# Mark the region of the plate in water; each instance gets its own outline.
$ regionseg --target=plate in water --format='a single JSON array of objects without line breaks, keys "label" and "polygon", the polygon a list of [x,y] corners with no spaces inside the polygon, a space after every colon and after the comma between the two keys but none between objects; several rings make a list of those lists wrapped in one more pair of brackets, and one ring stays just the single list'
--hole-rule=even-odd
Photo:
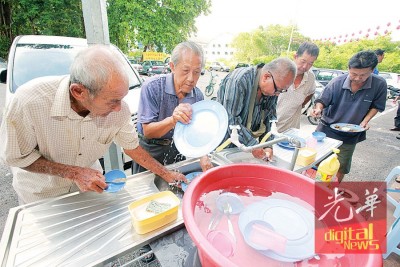
[{"label": "plate in water", "polygon": [[173,139],[176,147],[180,153],[187,157],[192,157],[194,158],[206,155],[215,149],[221,142],[227,133],[228,123],[228,116],[224,107],[218,102],[210,100],[204,100],[193,104],[192,107],[193,111],[192,120],[189,124],[185,124],[178,122],[175,127]]},{"label": "plate in water", "polygon": [[261,220],[269,224],[277,234],[286,238],[286,247],[282,253],[278,253],[271,250],[259,250],[259,252],[271,258],[285,262],[294,262],[313,257],[315,255],[314,246],[314,216],[312,212],[304,207],[292,201],[280,199],[269,198],[249,205],[240,215],[238,223],[242,235],[246,234],[246,226],[251,222],[255,220]]}]

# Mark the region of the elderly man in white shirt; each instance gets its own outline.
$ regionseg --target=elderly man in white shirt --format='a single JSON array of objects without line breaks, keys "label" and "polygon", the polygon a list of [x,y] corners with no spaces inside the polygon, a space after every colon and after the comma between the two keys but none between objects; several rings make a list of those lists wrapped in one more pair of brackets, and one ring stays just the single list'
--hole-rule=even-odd
[{"label": "elderly man in white shirt", "polygon": [[310,69],[313,65],[319,54],[319,49],[314,43],[304,42],[300,46],[294,56],[294,61],[297,67],[297,75],[292,85],[288,89],[288,91],[279,95],[277,105],[277,129],[280,133],[292,128],[300,128],[300,123],[301,109],[312,97],[315,91],[315,77],[313,73]]},{"label": "elderly man in white shirt", "polygon": [[128,77],[118,56],[107,46],[93,46],[80,52],[72,63],[70,76],[37,78],[20,87],[5,111],[5,115],[0,131],[2,143],[0,154],[12,168],[13,176],[13,186],[17,193],[21,204],[27,203],[76,191],[93,191],[101,193],[107,186],[98,159],[106,152],[113,141],[123,148],[125,153],[134,160],[168,181],[180,180],[187,181],[183,175],[166,169],[139,146],[137,133],[130,119],[130,112],[126,103],[122,100],[128,92]]}]

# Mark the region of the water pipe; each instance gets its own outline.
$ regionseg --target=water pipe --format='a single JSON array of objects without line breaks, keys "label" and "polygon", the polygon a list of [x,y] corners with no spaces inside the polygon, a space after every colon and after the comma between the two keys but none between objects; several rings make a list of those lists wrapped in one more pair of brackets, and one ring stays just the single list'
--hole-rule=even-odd
[{"label": "water pipe", "polygon": [[262,143],[252,146],[245,146],[244,144],[240,143],[239,139],[238,130],[240,130],[240,126],[238,125],[228,125],[231,130],[231,134],[230,141],[235,145],[242,151],[245,152],[250,152],[255,149],[260,148],[268,147],[272,146],[272,145],[280,142],[287,141],[294,145],[295,149],[289,166],[289,169],[293,171],[294,169],[297,158],[299,152],[299,148],[303,147],[302,146],[301,141],[299,140],[295,137],[282,134],[275,133],[275,139]]}]

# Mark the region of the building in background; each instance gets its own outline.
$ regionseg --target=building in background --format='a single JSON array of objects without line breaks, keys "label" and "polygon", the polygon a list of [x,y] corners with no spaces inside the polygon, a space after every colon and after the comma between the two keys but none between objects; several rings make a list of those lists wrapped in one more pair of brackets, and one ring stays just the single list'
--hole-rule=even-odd
[{"label": "building in background", "polygon": [[232,42],[235,36],[234,34],[226,33],[219,35],[214,38],[207,40],[203,38],[198,38],[194,37],[190,39],[195,42],[196,42],[202,46],[206,58],[206,62],[211,63],[211,62],[223,60],[224,61],[232,61],[234,58],[235,49],[231,45]]},{"label": "building in background", "polygon": [[221,60],[222,59],[229,61],[233,59],[234,54],[235,50],[231,45],[232,42],[234,38],[234,34],[224,33],[226,34],[222,34],[211,40],[208,43],[205,49],[205,55],[207,59],[208,62]]}]

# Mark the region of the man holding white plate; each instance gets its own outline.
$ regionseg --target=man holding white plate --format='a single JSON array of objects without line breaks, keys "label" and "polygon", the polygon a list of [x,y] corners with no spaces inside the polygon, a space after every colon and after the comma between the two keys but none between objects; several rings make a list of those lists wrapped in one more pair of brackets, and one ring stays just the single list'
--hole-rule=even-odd
[{"label": "man holding white plate", "polygon": [[[192,109],[191,105],[204,99],[204,97],[200,89],[196,87],[197,82],[201,74],[201,71],[204,66],[204,56],[202,48],[197,44],[190,41],[179,43],[173,50],[170,63],[171,73],[167,74],[157,75],[146,80],[142,86],[138,112],[138,119],[137,128],[140,139],[140,145],[162,164],[167,165],[184,160],[184,156],[180,154],[172,140],[175,126],[179,122],[186,124],[190,123],[192,116]],[[132,173],[137,173],[147,170],[134,162],[132,168]],[[207,164],[212,164],[208,160]]]},{"label": "man holding white plate", "polygon": [[325,132],[328,137],[340,140],[344,143],[339,147],[340,151],[338,158],[340,163],[340,167],[337,174],[338,182],[341,182],[345,174],[350,172],[352,157],[354,151],[357,143],[366,140],[366,130],[370,129],[369,122],[378,112],[384,111],[386,102],[387,88],[386,80],[379,76],[372,73],[378,62],[377,57],[373,51],[361,51],[356,54],[349,60],[348,67],[349,72],[335,78],[328,83],[319,99],[315,100],[316,104],[311,115],[316,116],[323,116],[316,130],[317,131]]}]

